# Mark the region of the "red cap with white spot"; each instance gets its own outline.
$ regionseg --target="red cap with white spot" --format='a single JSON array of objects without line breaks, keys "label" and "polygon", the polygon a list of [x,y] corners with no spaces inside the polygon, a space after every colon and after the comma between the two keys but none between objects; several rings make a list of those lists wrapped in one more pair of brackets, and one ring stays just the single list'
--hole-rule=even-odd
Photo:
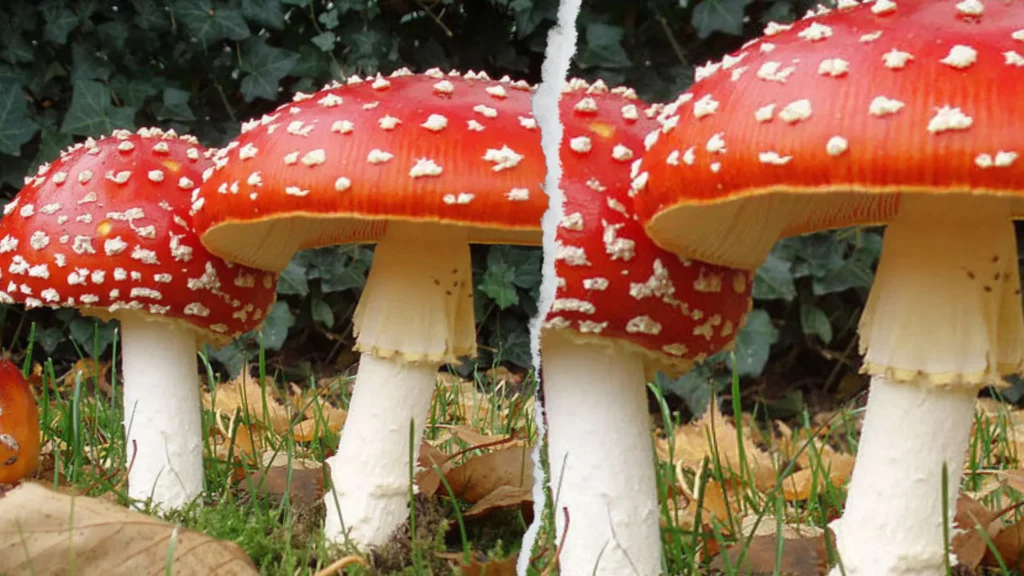
[{"label": "red cap with white spot", "polygon": [[538,126],[530,113],[532,89],[527,83],[490,79],[483,73],[444,73],[435,69],[417,75],[402,69],[389,77],[351,78],[347,83],[331,85],[314,94],[299,94],[270,114],[244,124],[241,136],[214,154],[215,168],[209,169],[192,205],[197,232],[212,253],[265,270],[283,270],[295,250],[351,242],[377,242],[385,236],[388,221],[446,224],[467,229],[470,242],[537,245],[541,240],[540,220],[548,201],[541,188],[545,170]]},{"label": "red cap with white spot", "polygon": [[655,246],[635,219],[629,173],[643,149],[644,136],[658,126],[655,118],[661,106],[645,106],[630,89],[608,89],[601,81],[588,86],[583,80],[571,80],[561,101],[564,132],[562,149],[564,205],[563,218],[557,230],[556,297],[544,328],[569,330],[574,340],[612,341],[643,353],[648,369],[680,374],[696,361],[729,346],[751,306],[749,273],[682,259]]},{"label": "red cap with white spot", "polygon": [[[649,141],[652,145],[635,180],[637,209],[649,233],[661,246],[680,254],[747,269],[757,267],[778,237],[843,226],[887,223],[900,211],[899,195],[964,193],[1019,196],[1024,178],[1020,93],[1024,88],[1024,3],[974,0],[876,0],[870,3],[840,0],[836,9],[820,9],[792,25],[769,24],[764,35],[718,62],[698,68],[696,84],[664,110],[662,128]],[[1024,205],[1015,205],[1014,216],[1024,215]]]},{"label": "red cap with white spot", "polygon": [[0,225],[0,301],[25,303],[26,307],[78,307],[84,314],[105,318],[136,314],[195,328],[198,340],[221,344],[259,326],[275,299],[277,275],[227,263],[209,254],[199,242],[188,219],[190,196],[205,169],[212,164],[195,138],[153,128],[131,132],[122,130],[97,140],[91,138],[64,151],[58,160],[41,166],[35,176],[26,177],[26,185],[6,207]]}]

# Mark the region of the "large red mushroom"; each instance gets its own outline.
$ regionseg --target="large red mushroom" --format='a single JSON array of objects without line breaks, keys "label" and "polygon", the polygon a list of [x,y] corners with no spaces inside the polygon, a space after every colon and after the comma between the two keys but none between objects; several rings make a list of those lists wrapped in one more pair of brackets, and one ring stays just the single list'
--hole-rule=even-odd
[{"label": "large red mushroom", "polygon": [[354,78],[312,94],[299,94],[272,113],[244,125],[242,135],[214,154],[215,167],[208,170],[193,203],[195,225],[208,250],[230,260],[274,272],[283,269],[298,249],[347,243],[376,243],[372,267],[353,319],[357,350],[362,353],[347,419],[337,454],[330,459],[333,487],[325,496],[327,539],[380,546],[408,516],[409,456],[415,458],[432,399],[439,366],[476,353],[472,274],[469,247],[470,243],[541,244],[540,220],[548,201],[542,189],[544,162],[537,125],[531,114],[531,87],[523,82],[489,79],[484,73],[444,73],[436,69],[415,75],[403,69],[387,77]]},{"label": "large red mushroom", "polygon": [[[645,384],[656,371],[679,376],[709,355],[731,345],[751,306],[749,273],[682,259],[654,245],[636,220],[630,178],[631,167],[644,151],[644,137],[656,127],[657,106],[645,106],[631,90],[572,80],[561,98],[563,218],[556,232],[556,298],[542,328],[542,380],[558,540],[564,539],[559,561],[562,575],[660,575],[662,562],[654,456]],[[562,509],[568,510],[568,527]]]},{"label": "large red mushroom", "polygon": [[199,496],[203,486],[203,441],[196,350],[203,343],[222,345],[259,326],[275,300],[277,275],[228,263],[209,254],[198,241],[189,219],[190,196],[210,162],[195,138],[153,128],[136,132],[122,131],[74,145],[52,163],[42,165],[5,209],[0,230],[0,301],[24,303],[27,309],[73,307],[90,316],[120,320],[127,455],[129,496],[173,509]]},{"label": "large red mushroom", "polygon": [[[638,210],[652,239],[680,255],[747,269],[758,267],[778,238],[842,226],[887,224],[882,256],[859,327],[864,372],[872,376],[866,414],[844,516],[833,525],[846,575],[941,574],[946,564],[943,513],[954,510],[978,391],[1024,369],[1024,335],[1017,248],[1012,220],[1023,215],[1024,165],[1020,126],[1024,116],[1024,2],[980,0],[879,0],[869,3],[841,0],[835,10],[819,9],[794,24],[773,24],[741,50],[699,70],[697,83],[674,103],[634,182]],[[948,500],[943,501],[942,468],[948,468]]]}]

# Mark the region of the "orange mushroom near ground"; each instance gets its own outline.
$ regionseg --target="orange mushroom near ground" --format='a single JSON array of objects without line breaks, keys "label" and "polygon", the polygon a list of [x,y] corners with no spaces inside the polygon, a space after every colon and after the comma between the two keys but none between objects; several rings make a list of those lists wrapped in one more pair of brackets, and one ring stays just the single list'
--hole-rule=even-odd
[{"label": "orange mushroom near ground", "polygon": [[[631,90],[571,80],[561,97],[563,216],[556,233],[556,297],[542,327],[542,382],[552,489],[557,495],[556,527],[559,541],[564,540],[559,561],[562,574],[609,576],[624,574],[655,576],[662,570],[662,541],[659,535],[659,507],[645,382],[657,371],[678,375],[732,343],[750,308],[751,275],[747,272],[679,258],[653,244],[635,218],[629,173],[643,150],[645,135],[658,126],[659,105],[647,106]],[[567,525],[561,509],[569,511]]]},{"label": "orange mushroom near ground", "polygon": [[[977,0],[840,0],[833,11],[822,7],[794,24],[769,24],[764,35],[717,62],[698,68],[696,83],[673,104],[634,180],[637,210],[652,240],[678,255],[749,269],[759,266],[778,239],[824,229],[860,225],[887,224],[880,262],[858,327],[865,371],[873,377],[844,516],[832,526],[846,575],[940,574],[947,560],[943,511],[954,509],[979,389],[1003,385],[1002,375],[1024,371],[1024,332],[1017,243],[1012,220],[1024,217],[1024,139],[1021,131],[1024,109],[1024,2]],[[943,498],[943,466],[948,469],[948,498]]]},{"label": "orange mushroom near ground", "polygon": [[545,172],[540,133],[531,113],[531,86],[505,78],[495,81],[480,73],[444,73],[435,69],[418,75],[402,69],[387,77],[351,78],[345,84],[335,83],[314,94],[300,94],[268,115],[244,124],[240,136],[216,152],[193,202],[194,223],[208,250],[232,261],[271,271],[283,270],[298,249],[349,243],[376,243],[372,265],[353,318],[356,349],[361,355],[348,416],[337,453],[331,460],[333,489],[325,495],[327,539],[380,546],[408,516],[409,457],[415,458],[441,364],[476,354],[472,268],[469,249],[471,243],[541,245],[541,219],[548,201],[541,187]]},{"label": "orange mushroom near ground", "polygon": [[0,484],[12,484],[34,473],[39,465],[41,437],[38,408],[29,384],[18,367],[6,359],[0,361]]}]

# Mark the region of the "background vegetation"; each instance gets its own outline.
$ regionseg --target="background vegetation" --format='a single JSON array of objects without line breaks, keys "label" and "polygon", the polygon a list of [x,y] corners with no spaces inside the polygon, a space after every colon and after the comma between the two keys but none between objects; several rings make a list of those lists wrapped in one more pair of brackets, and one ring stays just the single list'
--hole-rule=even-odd
[{"label": "background vegetation", "polygon": [[[197,135],[206,146],[219,146],[236,135],[240,121],[264,113],[296,90],[313,91],[333,78],[389,72],[404,65],[418,72],[432,67],[485,70],[494,78],[505,74],[537,83],[547,32],[554,21],[558,0],[48,0],[7,0],[0,5],[0,195],[9,199],[20,189],[23,176],[76,140],[122,128],[156,125]],[[806,390],[832,398],[857,391],[854,329],[881,245],[876,231],[840,231],[784,241],[758,272],[755,287],[756,308],[738,341],[737,370],[749,381],[744,392],[762,398],[779,417],[807,402]],[[647,101],[668,100],[691,84],[694,66],[734,49],[759,33],[768,20],[793,20],[811,6],[807,0],[590,0],[579,17],[580,45],[572,73],[588,78],[633,85]],[[352,364],[350,319],[373,252],[369,246],[318,249],[298,255],[281,277],[279,303],[262,331],[271,362],[296,380]],[[481,363],[503,362],[513,367],[529,366],[527,322],[537,306],[540,249],[474,247]],[[80,353],[108,352],[114,325],[96,325],[73,311],[23,311],[18,307],[1,307],[2,345],[24,355],[28,329],[35,321],[35,354],[69,365]],[[725,356],[719,356],[682,380],[663,383],[690,410],[701,411],[712,388],[727,383]],[[227,372],[235,373],[256,348],[256,335],[211,355]]]}]

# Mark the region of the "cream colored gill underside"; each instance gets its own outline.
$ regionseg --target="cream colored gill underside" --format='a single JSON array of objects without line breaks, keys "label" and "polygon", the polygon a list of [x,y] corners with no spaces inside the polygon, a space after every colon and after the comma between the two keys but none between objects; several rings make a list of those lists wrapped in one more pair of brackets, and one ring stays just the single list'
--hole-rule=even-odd
[{"label": "cream colored gill underside", "polygon": [[356,350],[382,358],[397,357],[405,361],[430,363],[455,362],[458,357],[476,355],[472,272],[467,231],[463,228],[392,223],[385,237],[377,245],[369,275],[353,317]]},{"label": "cream colored gill underside", "polygon": [[941,387],[977,388],[1002,384],[1001,374],[1019,373],[1024,365],[1024,314],[1022,310],[1016,240],[1010,216],[1012,204],[1007,199],[955,197],[934,198],[905,196],[901,212],[886,228],[881,258],[868,301],[862,314],[859,332],[865,372],[896,382],[914,382]]},{"label": "cream colored gill underside", "polygon": [[1009,200],[1010,208],[1006,218],[1024,218],[1024,200],[1006,192],[986,191],[933,193],[923,190],[861,191],[816,189],[798,190],[787,189],[774,191],[756,191],[724,201],[675,207],[655,216],[646,228],[656,244],[681,256],[748,270],[756,269],[765,259],[773,246],[780,238],[823,230],[854,226],[885,225],[899,214],[901,205],[906,199],[923,196],[954,200],[958,198],[977,199],[1003,197]]},{"label": "cream colored gill underside", "polygon": [[539,245],[541,241],[541,230],[505,230],[452,223],[439,223],[363,218],[348,216],[327,216],[320,214],[294,214],[257,221],[247,222],[233,221],[213,226],[203,236],[202,243],[214,255],[245,266],[276,272],[283,270],[297,251],[309,248],[351,243],[375,243],[385,236],[390,225],[422,226],[424,230],[440,228],[462,230],[469,243],[489,244]]}]

